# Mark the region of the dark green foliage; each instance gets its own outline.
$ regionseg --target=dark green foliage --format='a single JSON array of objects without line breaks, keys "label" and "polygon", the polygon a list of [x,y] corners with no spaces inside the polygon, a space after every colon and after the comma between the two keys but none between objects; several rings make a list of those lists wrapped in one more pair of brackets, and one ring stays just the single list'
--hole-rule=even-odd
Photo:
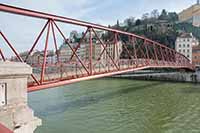
[{"label": "dark green foliage", "polygon": [[135,26],[138,26],[142,24],[141,20],[139,19],[137,19],[135,23]]},{"label": "dark green foliage", "polygon": [[168,20],[168,15],[166,10],[164,9],[163,9],[161,14],[158,19],[163,20]]},{"label": "dark green foliage", "polygon": [[200,28],[198,27],[193,26],[192,24],[186,23],[179,23],[174,25],[174,29],[179,32],[184,32],[193,33],[193,34],[196,38],[200,40]]},{"label": "dark green foliage", "polygon": [[[135,22],[133,17],[131,17],[125,20],[125,21],[127,25],[123,27],[120,27],[119,24],[119,20],[116,25],[111,27],[113,28],[125,31],[143,36],[163,44],[171,48],[175,48],[175,42],[177,37],[179,33],[184,32],[193,33],[193,34],[196,38],[200,40],[200,28],[196,27],[195,28],[192,24],[186,23],[178,23],[178,16],[176,12],[167,12],[164,8],[161,13],[160,15],[157,10],[153,10],[150,17],[147,15],[145,15],[150,13],[147,13],[143,15],[145,19],[137,19]],[[122,40],[124,41],[128,41],[128,37],[124,35],[121,35]]]}]

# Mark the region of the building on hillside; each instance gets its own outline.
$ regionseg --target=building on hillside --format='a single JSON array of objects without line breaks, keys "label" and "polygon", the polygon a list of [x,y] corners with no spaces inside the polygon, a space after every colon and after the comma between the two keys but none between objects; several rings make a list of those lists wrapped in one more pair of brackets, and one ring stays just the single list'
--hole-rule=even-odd
[{"label": "building on hillside", "polygon": [[[47,53],[46,63],[49,64],[53,64],[57,63],[57,58],[55,57],[57,57],[54,51],[52,50],[48,50]],[[42,53],[42,55],[43,55],[43,54]],[[42,59],[43,59],[43,58],[42,57]]]},{"label": "building on hillside", "polygon": [[[121,54],[123,49],[122,44],[122,43],[120,40],[117,44],[117,47],[114,43],[108,44],[107,49],[108,54],[116,61],[116,60],[120,59]],[[107,54],[105,53],[107,52],[104,52],[103,59],[109,58]]]},{"label": "building on hillside", "polygon": [[[24,62],[27,56],[28,57],[26,61],[27,64],[32,65],[36,65],[41,64],[43,63],[44,55],[44,51],[39,51],[35,50],[37,51],[33,51],[31,55],[28,56],[28,53],[30,52],[26,51],[19,54],[19,55],[22,59]],[[56,56],[54,51],[50,50],[48,50],[47,53],[46,63],[48,64],[52,64],[56,63]],[[18,58],[16,56],[12,56],[14,57],[11,57],[11,61],[19,62]]]},{"label": "building on hillside", "polygon": [[[43,62],[44,58],[44,51],[38,51],[34,53],[33,54],[30,58],[31,59],[31,63],[32,65],[36,65],[40,64],[40,66]],[[56,55],[54,51],[53,50],[49,50],[47,51],[46,64],[55,64],[57,61]]]},{"label": "building on hillside", "polygon": [[161,33],[164,33],[170,30],[172,30],[173,24],[173,23],[166,20],[156,20],[155,22],[147,24],[147,30],[150,31],[157,31]]},{"label": "building on hillside", "polygon": [[[90,44],[85,42],[82,42],[80,46],[76,52],[76,53],[79,57],[81,60],[85,61],[89,60],[90,54]],[[72,51],[66,44],[63,44],[59,49],[59,57],[61,62],[65,62],[69,61],[71,57],[73,52]],[[99,59],[100,55],[104,48],[103,47],[100,42],[96,41],[93,41],[92,48],[92,59],[95,60]],[[122,43],[120,42],[117,43],[118,47],[114,47],[114,44],[109,44],[107,47],[107,52],[111,55],[109,56],[114,57],[114,49],[115,51],[115,53],[119,53],[119,54],[115,56],[115,59],[119,59],[122,51]],[[72,43],[71,45],[73,48],[74,49],[77,47],[78,43]],[[101,58],[101,59],[105,59],[106,57],[106,51],[104,51],[104,53]],[[74,55],[72,61],[76,61],[78,59]]]},{"label": "building on hillside", "polygon": [[42,62],[41,57],[42,59],[42,55],[40,51],[37,51],[33,53],[31,57],[29,57],[29,59],[31,63],[31,65],[37,65],[41,63]]},{"label": "building on hillside", "polygon": [[[25,59],[27,64],[31,64],[31,56],[33,55],[34,52],[36,52],[36,51],[33,51],[31,55],[28,56],[29,51],[21,52],[21,53],[19,53],[19,55],[23,61],[25,61]],[[15,62],[20,62],[20,60],[16,56],[12,56],[10,60]],[[28,59],[26,60],[26,58]],[[27,57],[28,57],[28,58]]]},{"label": "building on hillside", "polygon": [[200,67],[200,46],[199,45],[197,46],[193,46],[192,53],[192,62],[195,66]]},{"label": "building on hillside", "polygon": [[197,39],[191,34],[193,33],[182,33],[181,35],[177,37],[176,41],[175,46],[176,51],[184,55],[192,62],[192,47],[198,45],[199,43]]},{"label": "building on hillside", "polygon": [[65,62],[66,64],[67,60],[68,62],[73,52],[72,51],[68,45],[64,43],[60,46],[60,47],[58,51],[59,57],[59,61],[63,63]]},{"label": "building on hillside", "polygon": [[200,27],[200,4],[199,0],[197,0],[197,3],[188,8],[184,10],[178,14],[179,18],[179,22],[187,22],[193,24],[193,26],[195,26]]}]

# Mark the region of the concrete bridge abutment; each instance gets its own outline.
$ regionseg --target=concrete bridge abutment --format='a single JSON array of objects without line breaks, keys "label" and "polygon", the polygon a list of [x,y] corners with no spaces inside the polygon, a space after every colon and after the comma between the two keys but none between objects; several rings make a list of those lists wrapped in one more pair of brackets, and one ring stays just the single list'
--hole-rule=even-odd
[{"label": "concrete bridge abutment", "polygon": [[28,106],[27,99],[28,94],[27,93],[27,81],[28,77],[32,72],[32,68],[26,64],[22,63],[6,62],[0,62],[0,123],[15,133],[33,133],[36,128],[41,125],[41,120],[38,118],[34,116],[34,113],[32,109]]}]

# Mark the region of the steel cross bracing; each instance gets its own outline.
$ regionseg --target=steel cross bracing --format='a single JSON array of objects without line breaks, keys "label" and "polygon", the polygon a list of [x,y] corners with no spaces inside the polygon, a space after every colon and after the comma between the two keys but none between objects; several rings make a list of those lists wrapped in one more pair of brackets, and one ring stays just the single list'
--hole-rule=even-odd
[{"label": "steel cross bracing", "polygon": [[[188,58],[172,49],[165,46],[157,42],[151,40],[147,38],[130,33],[118,30],[95,24],[60,16],[20,8],[2,4],[0,4],[0,11],[3,12],[47,20],[35,41],[31,46],[25,58],[22,58],[18,52],[10,42],[2,31],[0,31],[1,36],[7,45],[13,52],[18,60],[18,61],[30,64],[33,68],[33,73],[28,80],[28,91],[30,92],[68,84],[86,80],[104,77],[143,69],[152,68],[164,68],[185,69],[194,70],[194,66],[190,62]],[[58,22],[86,27],[86,31],[83,33],[82,38],[78,41],[76,45],[72,44],[63,32],[61,28],[59,27]],[[35,63],[29,61],[38,43],[45,31],[47,31],[42,56],[38,56],[37,62]],[[50,33],[52,34],[55,50],[54,48],[56,59],[55,61],[47,62],[48,57],[48,52]],[[70,54],[70,56],[63,59],[63,55],[59,52],[57,36],[58,34],[62,37],[68,50],[65,50],[66,54]],[[0,56],[3,61],[5,61],[4,51],[0,48]],[[99,32],[104,33],[100,36]]]}]

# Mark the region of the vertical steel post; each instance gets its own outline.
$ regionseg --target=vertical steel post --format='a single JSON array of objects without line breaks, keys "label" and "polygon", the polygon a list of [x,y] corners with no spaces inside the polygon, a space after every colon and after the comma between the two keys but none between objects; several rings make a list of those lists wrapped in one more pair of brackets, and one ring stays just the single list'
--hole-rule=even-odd
[{"label": "vertical steel post", "polygon": [[[132,42],[134,52],[135,60],[136,60],[135,62],[136,64],[136,68],[138,64],[138,62],[137,53],[135,45],[136,45],[136,38],[134,38],[134,43]],[[133,38],[132,39],[133,41]]]},{"label": "vertical steel post", "polygon": [[44,54],[42,68],[41,76],[40,81],[41,85],[43,83],[45,74],[46,64],[47,52],[48,44],[50,29],[50,24],[49,22],[48,26],[46,38],[45,46],[44,50]]},{"label": "vertical steel post", "polygon": [[165,56],[167,60],[167,64],[168,66],[170,61],[169,56],[168,49],[166,47],[165,50]]},{"label": "vertical steel post", "polygon": [[[114,35],[114,42],[116,47],[115,48],[116,51],[115,52],[114,60],[118,66],[120,70],[120,66],[119,62],[120,58],[119,52],[118,39],[118,35],[119,37],[118,33],[115,32]],[[116,59],[116,60],[115,61],[115,59]]]},{"label": "vertical steel post", "polygon": [[153,43],[154,52],[156,59],[156,63],[158,66],[158,57],[156,47],[155,43]]},{"label": "vertical steel post", "polygon": [[[114,41],[113,52],[113,58],[116,62],[115,58],[116,60],[116,45],[117,45],[115,37],[114,37]],[[117,36],[115,34],[114,32],[114,36],[115,36]]]},{"label": "vertical steel post", "polygon": [[170,59],[170,64],[173,64],[173,51],[169,49]]},{"label": "vertical steel post", "polygon": [[160,46],[159,46],[162,58],[163,65],[165,65],[165,61],[163,53],[163,48]]},{"label": "vertical steel post", "polygon": [[57,59],[57,63],[59,63],[60,62],[59,57],[58,49],[57,44],[55,33],[54,26],[53,27],[53,22],[52,21],[54,20],[52,20],[50,21],[51,25],[52,32],[54,43],[54,44],[56,51]]},{"label": "vertical steel post", "polygon": [[92,71],[93,68],[92,66],[93,64],[93,48],[92,35],[92,29],[90,26],[89,31],[89,65],[90,75],[94,74],[93,73],[93,69]]},{"label": "vertical steel post", "polygon": [[146,42],[147,43],[146,39],[144,43],[146,52],[147,58],[147,65],[150,65],[150,59],[148,50],[147,46]]}]

